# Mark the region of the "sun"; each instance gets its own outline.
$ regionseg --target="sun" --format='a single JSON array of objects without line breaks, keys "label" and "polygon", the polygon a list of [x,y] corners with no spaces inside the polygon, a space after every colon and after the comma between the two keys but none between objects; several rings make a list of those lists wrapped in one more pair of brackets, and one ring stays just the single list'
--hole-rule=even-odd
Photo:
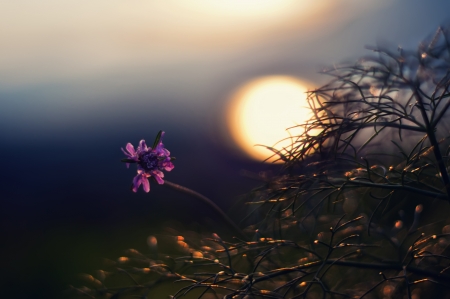
[{"label": "sun", "polygon": [[[228,112],[228,124],[232,137],[242,150],[252,158],[258,160],[264,160],[273,155],[273,152],[262,146],[254,146],[257,145],[263,145],[273,147],[279,151],[284,147],[289,147],[292,143],[291,137],[302,133],[303,129],[297,126],[303,124],[312,117],[312,113],[307,103],[307,99],[308,84],[294,77],[286,76],[269,76],[255,79],[243,85],[232,95]],[[276,156],[267,161],[272,162],[280,157]]]}]

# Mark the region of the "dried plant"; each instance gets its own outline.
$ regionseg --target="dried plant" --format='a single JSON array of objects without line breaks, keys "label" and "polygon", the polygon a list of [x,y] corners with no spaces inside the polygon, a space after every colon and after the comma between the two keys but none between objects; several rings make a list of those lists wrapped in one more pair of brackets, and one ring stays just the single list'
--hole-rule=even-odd
[{"label": "dried plant", "polygon": [[208,238],[193,234],[183,237],[177,232],[170,236],[149,237],[150,254],[144,255],[134,250],[112,263],[113,272],[100,271],[96,277],[87,275],[90,286],[72,289],[81,297],[102,298],[154,298],[164,290],[174,298],[216,298],[410,298],[450,298],[450,181],[448,173],[450,145],[446,113],[450,105],[450,29],[440,27],[431,39],[420,44],[417,51],[409,51],[399,48],[395,52],[383,47],[372,48],[376,56],[366,57],[351,65],[337,66],[324,72],[333,78],[330,83],[309,93],[309,103],[315,114],[309,122],[303,125],[304,134],[291,137],[292,145],[280,151],[273,149],[275,155],[285,162],[279,175],[261,177],[264,183],[252,192],[246,206],[250,208],[249,216],[241,221],[249,238],[226,240],[215,234]]}]

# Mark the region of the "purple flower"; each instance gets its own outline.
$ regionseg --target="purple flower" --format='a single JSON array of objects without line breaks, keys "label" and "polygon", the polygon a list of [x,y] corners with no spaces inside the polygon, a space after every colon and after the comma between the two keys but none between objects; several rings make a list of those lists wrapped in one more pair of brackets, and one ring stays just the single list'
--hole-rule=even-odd
[{"label": "purple flower", "polygon": [[153,148],[146,146],[145,140],[141,140],[136,150],[132,144],[128,143],[125,150],[122,148],[123,153],[128,157],[122,160],[122,161],[127,163],[127,167],[129,167],[129,163],[137,163],[137,175],[134,177],[132,190],[136,193],[141,184],[145,192],[150,192],[150,186],[148,178],[152,177],[156,180],[158,184],[163,184],[164,173],[161,171],[170,171],[175,167],[171,161],[175,158],[170,157],[170,153],[164,146],[162,142],[162,137],[164,136],[164,132],[160,131],[155,141]]}]

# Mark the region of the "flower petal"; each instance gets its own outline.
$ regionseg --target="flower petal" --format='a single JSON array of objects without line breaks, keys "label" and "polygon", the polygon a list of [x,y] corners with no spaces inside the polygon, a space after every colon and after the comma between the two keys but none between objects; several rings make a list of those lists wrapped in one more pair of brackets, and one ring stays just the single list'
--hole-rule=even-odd
[{"label": "flower petal", "polygon": [[141,180],[143,188],[143,189],[147,194],[150,190],[150,185],[148,179],[146,177],[142,177]]},{"label": "flower petal", "polygon": [[128,143],[126,146],[127,151],[132,155],[130,156],[135,156],[136,154],[134,147],[131,143]]},{"label": "flower petal", "polygon": [[170,156],[170,152],[165,148],[164,149],[164,144],[160,143],[162,144],[158,145],[156,150],[154,151],[159,155],[157,156],[168,157]]},{"label": "flower petal", "polygon": [[143,139],[139,142],[138,151],[139,152],[147,151],[148,149],[148,148],[144,139]]},{"label": "flower petal", "polygon": [[[134,161],[138,162],[139,160],[137,156],[136,152],[133,145],[131,143],[127,143],[126,148],[126,150],[125,151],[122,147],[121,149],[124,154],[129,158]],[[126,163],[127,168],[129,168],[130,163]]]},{"label": "flower petal", "polygon": [[142,176],[143,175],[139,174],[135,176],[133,180],[133,192],[137,192],[138,189],[142,182]]},{"label": "flower petal", "polygon": [[154,177],[158,184],[164,184],[164,180],[162,178],[164,177],[164,173],[158,170],[153,170],[155,171],[151,171],[153,172],[151,173],[153,177]]},{"label": "flower petal", "polygon": [[154,149],[158,154],[162,153],[163,149],[164,151],[164,146],[162,140],[165,134],[164,130],[163,132],[162,130],[161,135],[159,141],[155,149]]},{"label": "flower petal", "polygon": [[164,165],[164,170],[168,171],[172,171],[170,170],[174,169],[174,166],[172,162],[166,162]]}]

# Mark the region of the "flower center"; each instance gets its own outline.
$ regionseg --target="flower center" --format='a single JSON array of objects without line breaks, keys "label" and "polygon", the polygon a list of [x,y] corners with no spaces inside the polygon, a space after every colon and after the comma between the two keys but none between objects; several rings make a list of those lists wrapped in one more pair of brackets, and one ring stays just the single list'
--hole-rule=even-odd
[{"label": "flower center", "polygon": [[148,152],[146,153],[140,157],[140,161],[139,164],[146,170],[153,170],[158,169],[159,160],[157,154],[153,152]]}]

